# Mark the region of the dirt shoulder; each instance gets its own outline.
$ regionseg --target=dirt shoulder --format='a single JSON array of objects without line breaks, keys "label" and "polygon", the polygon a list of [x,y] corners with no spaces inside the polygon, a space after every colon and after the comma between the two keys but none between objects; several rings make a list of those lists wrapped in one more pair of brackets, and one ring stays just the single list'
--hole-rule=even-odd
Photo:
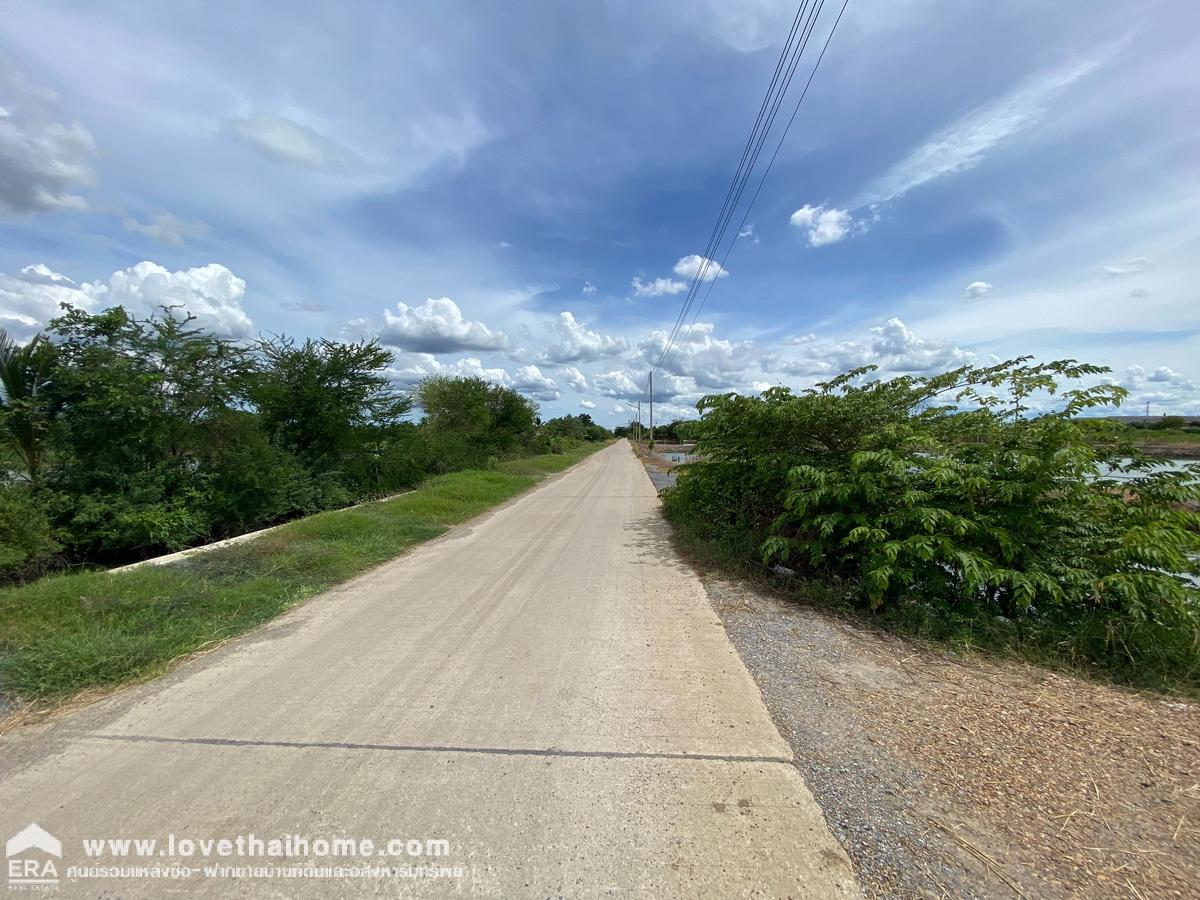
[{"label": "dirt shoulder", "polygon": [[701,576],[731,639],[753,675],[833,831],[849,852],[866,893],[880,897],[1192,897],[1200,876],[1200,705],[1135,694],[1007,661],[979,658],[964,659],[886,635],[712,573]]}]

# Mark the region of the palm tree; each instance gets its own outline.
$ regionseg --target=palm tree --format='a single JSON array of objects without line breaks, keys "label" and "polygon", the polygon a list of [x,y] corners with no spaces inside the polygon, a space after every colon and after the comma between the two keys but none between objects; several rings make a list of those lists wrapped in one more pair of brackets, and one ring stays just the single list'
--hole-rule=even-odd
[{"label": "palm tree", "polygon": [[28,344],[18,345],[5,330],[0,329],[0,432],[2,439],[9,443],[24,465],[31,480],[36,480],[42,463],[42,440],[48,421],[46,403],[54,352],[54,346],[41,335],[35,336]]}]

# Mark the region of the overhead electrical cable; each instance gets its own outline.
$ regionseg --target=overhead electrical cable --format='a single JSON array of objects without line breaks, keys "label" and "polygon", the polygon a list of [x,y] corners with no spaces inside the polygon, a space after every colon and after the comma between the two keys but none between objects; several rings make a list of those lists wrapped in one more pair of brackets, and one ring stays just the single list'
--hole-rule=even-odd
[{"label": "overhead electrical cable", "polygon": [[[747,222],[756,200],[791,128],[848,5],[849,0],[844,1],[799,97],[728,246],[718,262],[713,259],[724,241],[728,225],[734,214],[801,59],[814,30],[824,4],[821,0],[804,16],[809,3],[805,0],[800,6],[771,83],[748,143],[755,145],[745,166],[740,164],[735,177],[736,190],[732,185],[714,228],[715,244],[711,239],[691,287],[681,306],[680,312],[654,367],[656,372],[669,362],[676,347],[680,329],[695,301],[711,262],[715,273],[721,272]],[[700,312],[714,288],[719,275],[713,275],[684,333],[684,343],[689,339]],[[796,24],[803,20],[799,41],[793,41]],[[783,81],[779,80],[780,63],[787,59]],[[770,105],[765,122],[762,118],[762,109]]]},{"label": "overhead electrical cable", "polygon": [[702,254],[700,266],[692,279],[678,315],[668,336],[668,346],[686,319],[686,313],[707,270],[707,263],[715,253],[722,234],[722,223],[727,221],[731,200],[749,175],[749,170],[746,164],[754,148],[765,113],[774,96],[780,75],[786,67],[786,63],[794,45],[794,41],[809,0],[805,0],[798,9],[758,112],[753,126],[709,237]]}]

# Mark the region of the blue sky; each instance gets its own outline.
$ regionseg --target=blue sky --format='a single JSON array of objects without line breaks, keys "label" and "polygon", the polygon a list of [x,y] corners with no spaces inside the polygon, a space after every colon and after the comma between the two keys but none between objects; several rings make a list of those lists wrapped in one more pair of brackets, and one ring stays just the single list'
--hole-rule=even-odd
[{"label": "blue sky", "polygon": [[[694,254],[701,254],[795,11],[788,3],[685,0],[591,3],[72,3],[8,2],[0,22],[0,326],[27,337],[64,301],[86,306],[182,304],[222,335],[377,336],[396,352],[395,380],[407,385],[432,372],[480,373],[535,397],[546,415],[587,410],[607,424],[626,420],[680,305]],[[852,0],[774,169],[695,326],[658,379],[663,418],[686,414],[705,392],[810,384],[849,366],[874,362],[886,372],[930,372],[996,356],[1074,357],[1111,366],[1138,410],[1200,413],[1200,9],[1187,2]],[[828,3],[792,91],[796,91],[841,4]]]}]

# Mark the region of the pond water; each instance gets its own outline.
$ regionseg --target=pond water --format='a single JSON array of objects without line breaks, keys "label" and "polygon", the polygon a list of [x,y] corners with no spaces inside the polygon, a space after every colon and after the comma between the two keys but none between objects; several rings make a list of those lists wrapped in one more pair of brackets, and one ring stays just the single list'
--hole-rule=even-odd
[{"label": "pond water", "polygon": [[671,462],[677,464],[694,461],[696,455],[680,452],[667,452],[659,455]]},{"label": "pond water", "polygon": [[[1159,461],[1162,465],[1156,468],[1155,471],[1183,471],[1189,466],[1197,466],[1200,461],[1184,459],[1164,459]],[[1115,472],[1105,467],[1103,474],[1116,480],[1123,481],[1133,480],[1142,473]],[[1122,460],[1123,463],[1129,460]]]}]

